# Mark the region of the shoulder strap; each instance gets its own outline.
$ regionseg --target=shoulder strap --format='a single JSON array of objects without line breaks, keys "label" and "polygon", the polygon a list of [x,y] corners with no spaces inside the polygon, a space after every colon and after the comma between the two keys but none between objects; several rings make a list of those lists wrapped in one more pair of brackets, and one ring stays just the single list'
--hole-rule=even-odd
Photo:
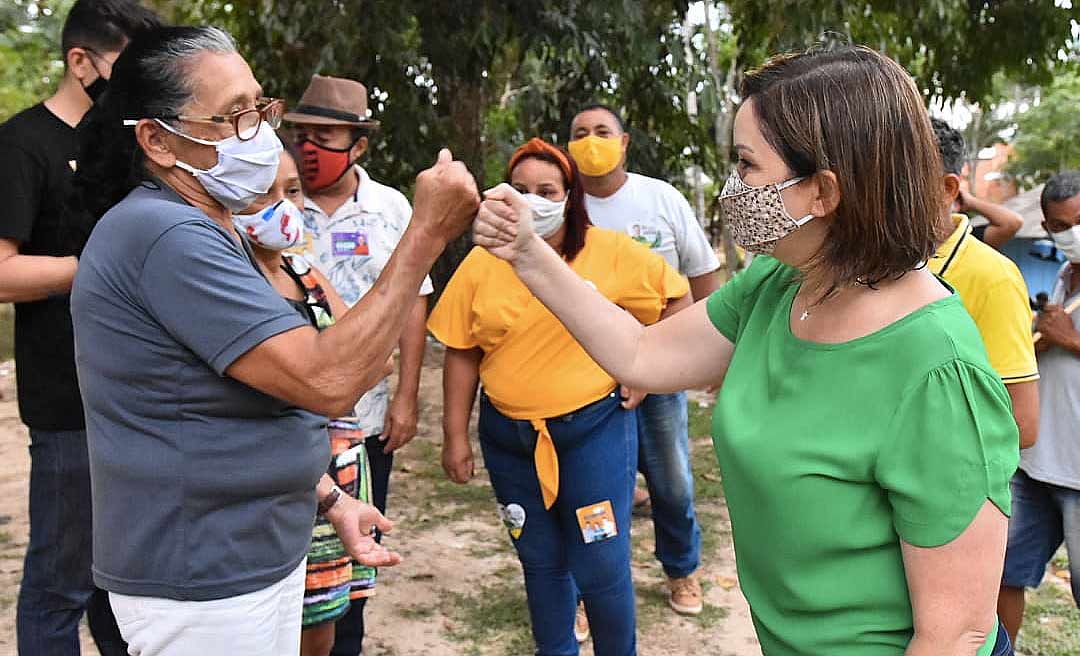
[{"label": "shoulder strap", "polygon": [[283,269],[297,284],[303,291],[305,295],[305,301],[310,307],[319,307],[328,319],[329,323],[333,323],[333,314],[325,291],[314,274],[312,266],[301,256],[284,252],[283,257]]}]

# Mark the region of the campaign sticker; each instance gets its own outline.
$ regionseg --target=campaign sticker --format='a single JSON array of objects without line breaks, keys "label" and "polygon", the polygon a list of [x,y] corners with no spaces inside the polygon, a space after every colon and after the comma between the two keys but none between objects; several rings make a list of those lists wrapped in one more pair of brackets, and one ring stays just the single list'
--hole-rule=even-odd
[{"label": "campaign sticker", "polygon": [[368,237],[365,232],[353,231],[355,232],[332,232],[332,252],[334,256],[366,256],[370,255]]}]

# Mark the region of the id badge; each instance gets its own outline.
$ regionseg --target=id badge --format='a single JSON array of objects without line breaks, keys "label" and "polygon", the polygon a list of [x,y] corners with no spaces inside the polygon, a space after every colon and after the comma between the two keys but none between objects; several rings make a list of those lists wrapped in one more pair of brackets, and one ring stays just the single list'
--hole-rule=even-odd
[{"label": "id badge", "polygon": [[586,506],[577,509],[576,514],[585,544],[601,542],[614,538],[618,535],[613,508],[609,499],[599,503]]}]

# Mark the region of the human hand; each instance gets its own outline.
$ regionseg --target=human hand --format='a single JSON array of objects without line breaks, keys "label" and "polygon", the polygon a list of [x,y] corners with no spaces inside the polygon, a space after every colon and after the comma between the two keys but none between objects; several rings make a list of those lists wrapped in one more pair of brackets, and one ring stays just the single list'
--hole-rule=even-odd
[{"label": "human hand", "polygon": [[454,438],[448,437],[444,440],[442,450],[442,467],[451,481],[461,484],[467,483],[475,474],[475,468],[473,452],[467,436]]},{"label": "human hand", "polygon": [[1060,305],[1046,305],[1039,315],[1036,324],[1036,329],[1042,336],[1039,343],[1045,342],[1050,345],[1067,346],[1076,341],[1078,334],[1069,316]]},{"label": "human hand", "polygon": [[418,420],[418,405],[416,397],[408,394],[395,394],[388,409],[384,431],[380,438],[385,444],[383,451],[386,455],[392,453],[406,444],[414,438],[417,432]]},{"label": "human hand", "polygon": [[502,183],[484,193],[485,199],[481,204],[473,229],[474,242],[501,259],[513,263],[519,254],[527,248],[535,235],[532,222],[532,211],[528,203],[520,193],[508,184]]},{"label": "human hand", "polygon": [[325,514],[345,548],[352,558],[362,565],[373,567],[387,567],[399,564],[402,559],[400,555],[387,549],[375,541],[374,528],[383,533],[389,533],[393,528],[393,522],[387,519],[373,506],[348,496],[342,495]]},{"label": "human hand", "polygon": [[970,193],[961,188],[959,188],[956,200],[957,205],[956,210],[958,212],[965,212],[969,210],[972,197]]},{"label": "human hand", "polygon": [[624,385],[620,385],[620,394],[623,400],[621,406],[625,409],[632,410],[639,406],[647,395],[647,392],[629,388]]},{"label": "human hand", "polygon": [[480,201],[475,180],[462,162],[453,160],[451,152],[444,148],[439,153],[436,163],[430,168],[423,171],[417,176],[413,207],[413,223],[425,230],[444,245],[464,232],[472,222],[476,214]]}]

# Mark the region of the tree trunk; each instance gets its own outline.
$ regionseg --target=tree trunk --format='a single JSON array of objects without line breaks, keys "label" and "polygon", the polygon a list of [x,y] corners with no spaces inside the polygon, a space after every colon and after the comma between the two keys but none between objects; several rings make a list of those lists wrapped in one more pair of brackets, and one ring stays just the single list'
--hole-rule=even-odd
[{"label": "tree trunk", "polygon": [[[486,90],[482,85],[446,76],[439,78],[441,87],[439,97],[447,102],[447,116],[450,139],[448,146],[457,160],[462,161],[477,180],[478,187],[483,188],[486,150],[483,138],[483,116],[489,100]],[[452,275],[472,247],[471,233],[467,232],[451,242],[433,266],[430,273],[435,291],[429,307],[433,307]]]},{"label": "tree trunk", "polygon": [[[717,97],[717,107],[714,124],[718,166],[714,183],[721,187],[729,171],[725,164],[730,161],[731,135],[735,109],[732,98],[734,85],[739,74],[738,62],[742,47],[737,47],[725,79],[721,74],[719,68],[717,33],[713,28],[711,15],[712,3],[707,1],[705,8],[705,32],[709,70]],[[725,260],[725,266],[729,279],[737,273],[739,267],[737,250],[718,203],[716,215],[720,222],[720,231]]]}]

